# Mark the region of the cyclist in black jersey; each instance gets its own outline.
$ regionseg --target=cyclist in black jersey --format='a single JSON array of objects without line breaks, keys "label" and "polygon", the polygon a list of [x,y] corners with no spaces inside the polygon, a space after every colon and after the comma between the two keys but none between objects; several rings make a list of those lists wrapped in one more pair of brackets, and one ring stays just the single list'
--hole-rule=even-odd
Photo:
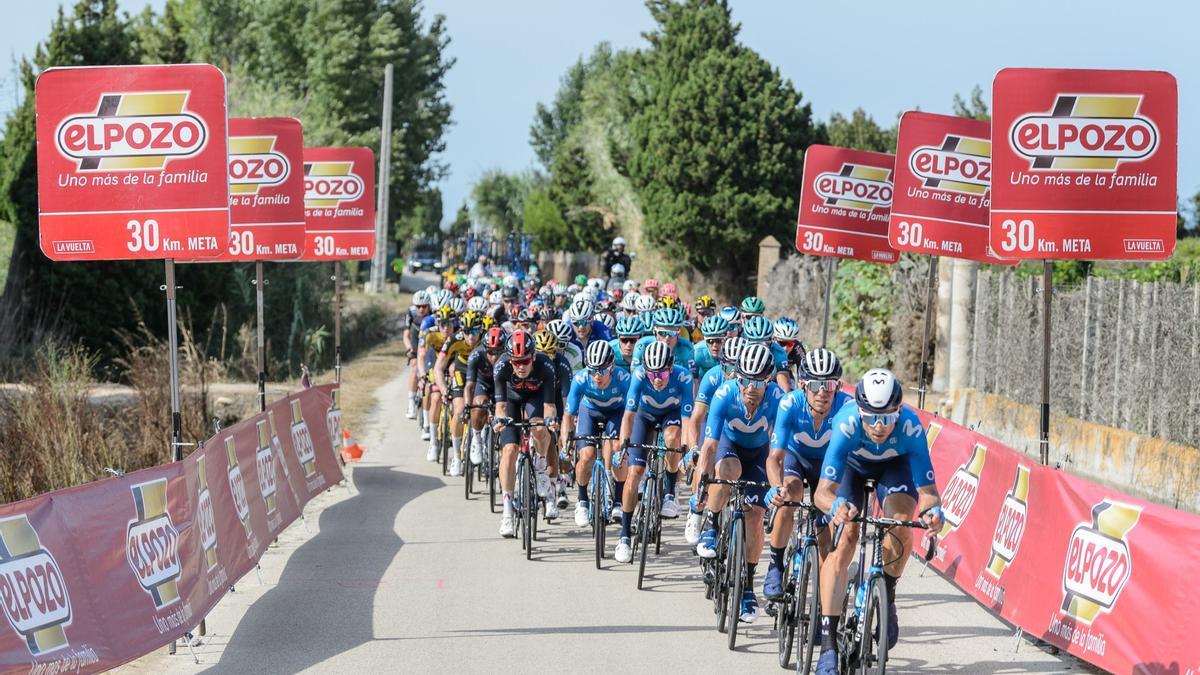
[{"label": "cyclist in black jersey", "polygon": [[[406,356],[410,362],[416,357],[419,345],[420,324],[430,312],[430,299],[427,292],[421,290],[414,293],[412,303],[406,314],[404,339],[406,347]],[[407,419],[415,419],[420,402],[418,387],[417,368],[410,368],[408,388],[409,392],[409,400],[406,415]]]},{"label": "cyclist in black jersey", "polygon": [[[494,394],[494,368],[504,350],[505,336],[503,329],[498,326],[491,326],[484,336],[482,344],[473,351],[467,362],[465,390],[466,399],[475,405],[491,405]],[[471,434],[470,446],[471,460],[473,464],[482,464],[484,452],[482,430],[486,420],[485,410],[479,409],[472,409],[470,419]]]}]

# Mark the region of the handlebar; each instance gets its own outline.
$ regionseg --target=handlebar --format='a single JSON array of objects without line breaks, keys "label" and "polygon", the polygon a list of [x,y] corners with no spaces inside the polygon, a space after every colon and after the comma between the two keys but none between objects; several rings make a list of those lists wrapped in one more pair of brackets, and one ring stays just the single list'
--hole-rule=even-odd
[{"label": "handlebar", "polygon": [[602,442],[616,440],[616,437],[612,436],[594,435],[577,435],[572,438],[577,441]]},{"label": "handlebar", "polygon": [[750,488],[764,488],[769,489],[773,486],[766,482],[760,482],[740,480],[733,480],[710,478],[702,478],[702,484],[717,484],[733,486],[741,489]]},{"label": "handlebar", "polygon": [[[878,518],[860,513],[849,522],[871,524],[886,529],[897,527],[909,527],[919,529],[928,529],[927,525],[920,521],[915,521],[901,520],[889,518]],[[831,543],[830,552],[835,551],[839,543],[845,523],[836,526]],[[933,556],[929,551],[928,556],[927,560]],[[935,536],[932,540],[936,540]]]},{"label": "handlebar", "polygon": [[786,500],[777,505],[770,505],[765,521],[766,525],[765,529],[765,533],[769,535],[773,529],[773,522],[775,514],[779,508],[786,508],[790,507],[799,508],[803,510],[816,510],[815,505],[810,502],[801,502]]}]

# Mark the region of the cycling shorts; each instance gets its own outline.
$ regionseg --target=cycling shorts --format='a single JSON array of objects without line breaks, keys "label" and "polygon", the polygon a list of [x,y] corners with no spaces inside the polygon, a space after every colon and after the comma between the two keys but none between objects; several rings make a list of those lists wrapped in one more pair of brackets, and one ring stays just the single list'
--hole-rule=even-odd
[{"label": "cycling shorts", "polygon": [[460,398],[464,397],[466,366],[455,363],[449,367],[447,374],[447,382],[450,389],[450,394],[451,398]]},{"label": "cycling shorts", "polygon": [[[532,396],[523,398],[515,401],[510,398],[507,402],[507,415],[512,418],[514,422],[522,422],[540,420],[544,417],[543,403],[540,394],[536,393]],[[499,442],[501,446],[520,443],[521,430],[513,426],[509,426],[500,431]]]},{"label": "cycling shorts", "polygon": [[804,480],[810,488],[810,492],[815,493],[816,487],[819,481],[822,463],[822,458],[810,459],[801,457],[791,452],[784,450],[783,469],[784,477],[792,476]]},{"label": "cycling shorts", "polygon": [[[576,436],[603,436],[616,438],[619,434],[623,412],[620,408],[610,413],[591,409],[581,405],[577,419],[575,432]],[[595,441],[578,439],[575,446],[579,450],[585,447],[598,445]]]},{"label": "cycling shorts", "polygon": [[911,470],[907,456],[897,456],[882,462],[860,462],[853,459],[848,460],[842,479],[837,491],[837,495],[856,505],[860,510],[864,510],[863,497],[863,484],[866,478],[874,478],[876,482],[876,497],[881,505],[888,495],[896,493],[907,494],[915,500],[917,496],[915,485],[912,479]]},{"label": "cycling shorts", "polygon": [[488,404],[490,405],[494,396],[494,381],[476,380],[474,383],[473,393],[474,397],[486,397],[488,400]]},{"label": "cycling shorts", "polygon": [[[631,444],[657,444],[657,430],[681,425],[680,411],[676,409],[661,415],[654,415],[646,411],[639,411],[635,414],[629,439]],[[646,449],[638,447],[629,447],[628,452],[628,458],[625,463],[629,466],[646,466]]]},{"label": "cycling shorts", "polygon": [[[728,458],[736,458],[741,464],[740,480],[767,483],[766,463],[769,453],[769,442],[755,448],[745,448],[738,445],[722,433],[718,442],[716,459],[717,463]],[[747,506],[762,508],[765,503],[765,495],[768,488],[762,487],[747,488],[745,502]]]}]

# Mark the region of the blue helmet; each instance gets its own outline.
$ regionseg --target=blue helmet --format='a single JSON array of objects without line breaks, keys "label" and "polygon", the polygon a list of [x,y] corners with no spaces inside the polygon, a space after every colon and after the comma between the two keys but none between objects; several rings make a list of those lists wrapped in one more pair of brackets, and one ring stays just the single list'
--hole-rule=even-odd
[{"label": "blue helmet", "polygon": [[743,336],[747,340],[753,342],[760,342],[770,340],[773,334],[773,325],[772,321],[761,315],[751,315],[744,320],[742,327]]},{"label": "blue helmet", "polygon": [[615,328],[618,337],[640,337],[645,334],[644,325],[639,317],[633,317],[628,316],[618,319]]},{"label": "blue helmet", "polygon": [[647,335],[652,332],[654,325],[651,315],[645,314],[635,318],[637,318],[641,326],[642,335]]},{"label": "blue helmet", "polygon": [[677,307],[664,308],[655,311],[653,315],[654,327],[659,328],[677,328],[682,326],[684,318],[682,310]]},{"label": "blue helmet", "polygon": [[739,317],[739,312],[737,308],[732,306],[727,306],[720,309],[717,315],[724,319],[731,324],[735,323]]},{"label": "blue helmet", "polygon": [[729,331],[731,327],[728,321],[719,315],[713,315],[704,320],[701,324],[700,328],[704,338],[724,336]]}]

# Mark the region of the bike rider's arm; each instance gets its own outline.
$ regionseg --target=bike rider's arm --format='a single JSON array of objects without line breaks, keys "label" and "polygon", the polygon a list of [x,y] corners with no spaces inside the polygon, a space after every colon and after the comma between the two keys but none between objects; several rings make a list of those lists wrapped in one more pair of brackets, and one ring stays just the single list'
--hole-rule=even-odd
[{"label": "bike rider's arm", "polygon": [[766,465],[768,480],[772,486],[778,488],[782,487],[784,480],[783,470],[787,441],[791,434],[790,423],[793,410],[798,403],[795,397],[791,395],[785,395],[781,401],[776,412],[770,439],[770,452]]},{"label": "bike rider's arm", "polygon": [[444,397],[448,397],[449,393],[445,373],[450,357],[446,350],[446,346],[450,343],[447,341],[442,350],[438,354],[434,369],[434,378],[439,390]]},{"label": "bike rider's arm", "polygon": [[622,446],[629,440],[632,430],[633,421],[638,408],[640,397],[640,391],[645,378],[644,371],[638,370],[631,374],[631,381],[626,395],[625,410],[622,420],[619,436],[619,440]]},{"label": "bike rider's arm", "polygon": [[539,356],[535,361],[535,366],[539,372],[539,377],[542,383],[541,391],[543,402],[543,414],[546,419],[557,417],[556,403],[556,374],[554,365],[546,358]]},{"label": "bike rider's arm", "polygon": [[696,380],[693,374],[688,371],[684,380],[682,388],[682,399],[680,412],[682,431],[681,444],[687,446],[695,443],[696,439],[692,432],[691,417],[694,411],[694,389]]},{"label": "bike rider's arm", "polygon": [[906,408],[898,422],[897,433],[902,434],[907,448],[907,457],[913,481],[918,493],[918,513],[924,514],[922,518],[930,528],[937,529],[942,526],[941,500],[935,481],[935,476],[928,450],[928,443],[925,431],[916,415]]},{"label": "bike rider's arm", "polygon": [[[822,466],[821,476],[814,499],[818,508],[833,517],[835,526],[854,516],[857,512],[856,506],[839,499],[837,495],[838,486],[843,477],[849,453],[861,447],[861,422],[859,418],[857,406],[845,405],[835,416],[832,422],[831,439]],[[837,503],[837,510],[831,513]]]}]

